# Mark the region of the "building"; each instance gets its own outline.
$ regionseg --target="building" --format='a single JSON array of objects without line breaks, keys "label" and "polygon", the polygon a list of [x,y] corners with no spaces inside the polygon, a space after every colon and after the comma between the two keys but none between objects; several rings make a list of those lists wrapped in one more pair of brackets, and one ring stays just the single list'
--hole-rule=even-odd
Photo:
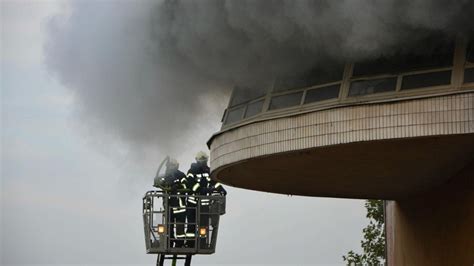
[{"label": "building", "polygon": [[[474,42],[464,38],[446,38],[435,35],[408,47],[410,52],[395,53],[388,57],[360,63],[349,63],[327,67],[276,79],[267,87],[247,89],[240,87],[235,88],[224,116],[222,129],[210,138],[212,177],[231,186],[262,191],[298,195],[363,199],[386,199],[387,261],[389,265],[474,265]],[[297,177],[298,183],[292,182]]]}]

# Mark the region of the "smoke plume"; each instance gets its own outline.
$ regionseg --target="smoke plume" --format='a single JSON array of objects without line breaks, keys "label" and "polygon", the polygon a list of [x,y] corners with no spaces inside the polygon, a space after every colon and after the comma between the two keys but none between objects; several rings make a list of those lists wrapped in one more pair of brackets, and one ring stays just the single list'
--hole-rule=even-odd
[{"label": "smoke plume", "polygon": [[49,39],[45,48],[47,64],[54,75],[75,94],[79,112],[88,125],[104,136],[120,140],[137,150],[156,149],[165,153],[184,149],[190,140],[204,143],[213,131],[218,130],[220,118],[227,102],[230,88],[235,84],[264,85],[275,77],[306,69],[315,65],[324,66],[329,63],[363,59],[388,54],[394,49],[421,38],[429,32],[439,31],[449,35],[462,34],[474,29],[474,1],[468,0],[451,1],[445,0],[347,0],[343,1],[317,0],[213,0],[185,1],[70,1],[66,14],[59,14],[47,23]]}]

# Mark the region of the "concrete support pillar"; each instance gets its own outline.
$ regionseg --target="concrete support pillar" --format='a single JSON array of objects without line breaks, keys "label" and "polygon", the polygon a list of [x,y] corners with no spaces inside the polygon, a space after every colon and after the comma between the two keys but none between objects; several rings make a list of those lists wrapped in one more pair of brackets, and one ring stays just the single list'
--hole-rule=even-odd
[{"label": "concrete support pillar", "polygon": [[472,163],[442,185],[421,195],[397,201],[389,201],[387,205],[386,218],[387,240],[387,261],[389,266],[402,265],[474,265],[474,161]]}]

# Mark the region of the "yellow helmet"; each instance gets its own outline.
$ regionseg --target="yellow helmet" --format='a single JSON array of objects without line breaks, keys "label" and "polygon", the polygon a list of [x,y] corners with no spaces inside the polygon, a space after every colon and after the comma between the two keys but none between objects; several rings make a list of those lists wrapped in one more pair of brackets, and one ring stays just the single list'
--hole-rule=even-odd
[{"label": "yellow helmet", "polygon": [[195,159],[197,160],[195,161],[201,162],[208,161],[209,156],[203,151],[199,151],[196,155]]}]

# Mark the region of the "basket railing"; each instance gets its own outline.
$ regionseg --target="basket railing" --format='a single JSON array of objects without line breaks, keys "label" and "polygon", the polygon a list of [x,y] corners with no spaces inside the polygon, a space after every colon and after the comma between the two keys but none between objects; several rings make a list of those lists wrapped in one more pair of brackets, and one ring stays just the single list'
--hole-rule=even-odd
[{"label": "basket railing", "polygon": [[[220,216],[225,213],[225,196],[188,195],[184,192],[178,192],[178,194],[171,194],[165,191],[148,191],[143,198],[143,216],[145,240],[147,253],[158,254],[211,254],[215,252]],[[196,204],[190,204],[190,197]],[[180,200],[182,204],[178,204]],[[179,214],[176,213],[178,209]]]}]

